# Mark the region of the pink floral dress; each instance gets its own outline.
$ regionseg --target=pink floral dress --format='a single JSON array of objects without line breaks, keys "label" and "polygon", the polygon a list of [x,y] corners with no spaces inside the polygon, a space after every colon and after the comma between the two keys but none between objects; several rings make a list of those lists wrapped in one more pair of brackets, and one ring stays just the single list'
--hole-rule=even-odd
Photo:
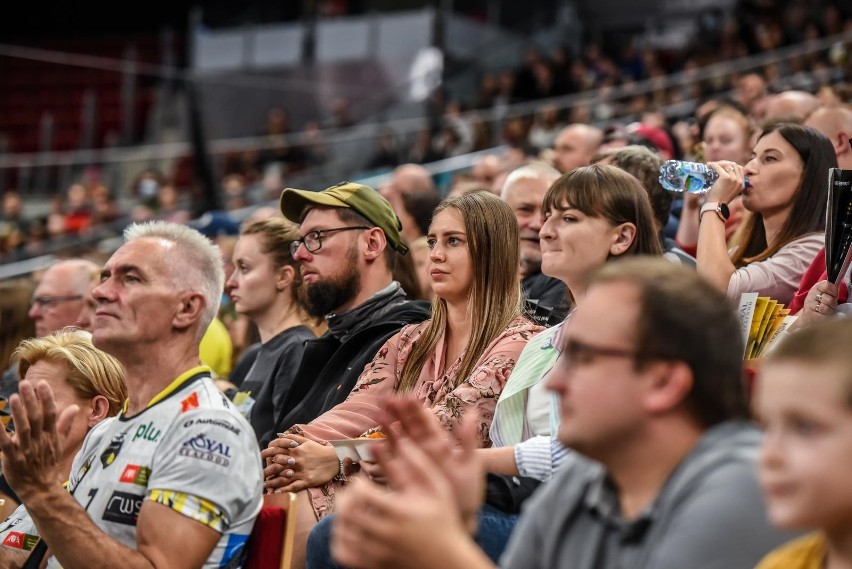
[{"label": "pink floral dress", "polygon": [[[433,355],[424,365],[413,393],[427,408],[431,409],[448,430],[453,431],[460,423],[462,415],[475,412],[479,423],[479,442],[482,447],[491,447],[489,432],[497,400],[524,346],[531,337],[543,329],[521,316],[512,321],[507,329],[490,343],[478,361],[471,375],[456,385],[457,372],[461,362],[461,354],[444,372],[444,338],[440,337]],[[427,321],[419,324],[406,326],[388,340],[366,367],[346,400],[308,424],[293,426],[288,432],[302,435],[324,444],[329,440],[359,437],[377,426],[384,398],[395,393],[399,387],[403,367],[416,342],[428,325]],[[330,482],[323,486],[308,489],[317,518],[321,518],[333,511],[335,489],[344,482]]]}]

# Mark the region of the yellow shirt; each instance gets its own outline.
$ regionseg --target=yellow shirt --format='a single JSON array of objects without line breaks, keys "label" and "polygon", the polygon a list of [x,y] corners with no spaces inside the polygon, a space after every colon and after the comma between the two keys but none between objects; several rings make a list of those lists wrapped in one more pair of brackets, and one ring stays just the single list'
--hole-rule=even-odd
[{"label": "yellow shirt", "polygon": [[819,533],[814,533],[794,540],[774,550],[765,556],[755,569],[823,569],[826,551],[826,546],[823,535]]},{"label": "yellow shirt", "polygon": [[232,370],[232,364],[233,346],[227,329],[220,319],[215,318],[208,327],[201,341],[199,349],[200,359],[202,363],[212,369],[215,375],[221,378],[227,378]]}]

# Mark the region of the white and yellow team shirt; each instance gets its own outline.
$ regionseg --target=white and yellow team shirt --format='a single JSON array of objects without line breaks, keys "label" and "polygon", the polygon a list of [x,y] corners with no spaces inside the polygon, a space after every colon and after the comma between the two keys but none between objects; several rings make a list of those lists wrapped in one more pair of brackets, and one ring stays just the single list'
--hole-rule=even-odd
[{"label": "white and yellow team shirt", "polygon": [[[203,568],[238,568],[242,566],[247,541],[262,504],[262,469],[259,452],[253,430],[211,380],[208,368],[200,367],[185,372],[151,401],[146,409],[132,417],[126,417],[123,411],[116,417],[103,421],[89,433],[73,463],[68,489],[85,509],[96,525],[107,534],[131,548],[136,549],[136,519],[144,501],[155,501],[210,527],[222,535]],[[9,529],[22,535],[23,549],[38,536],[31,522],[20,521]],[[54,556],[48,562],[48,568],[60,567]]]},{"label": "white and yellow team shirt", "polygon": [[0,546],[29,552],[33,550],[37,544],[40,538],[36,527],[33,521],[29,516],[27,511],[24,505],[20,505],[9,517],[0,524]]}]

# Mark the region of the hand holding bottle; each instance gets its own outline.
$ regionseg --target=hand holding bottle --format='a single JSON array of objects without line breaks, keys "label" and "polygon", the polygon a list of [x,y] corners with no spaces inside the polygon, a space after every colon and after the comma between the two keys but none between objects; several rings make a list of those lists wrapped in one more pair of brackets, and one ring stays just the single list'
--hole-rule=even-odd
[{"label": "hand holding bottle", "polygon": [[708,162],[707,166],[713,169],[719,176],[706,195],[706,201],[716,201],[727,204],[743,191],[747,184],[744,167],[729,161],[719,161],[717,162]]}]

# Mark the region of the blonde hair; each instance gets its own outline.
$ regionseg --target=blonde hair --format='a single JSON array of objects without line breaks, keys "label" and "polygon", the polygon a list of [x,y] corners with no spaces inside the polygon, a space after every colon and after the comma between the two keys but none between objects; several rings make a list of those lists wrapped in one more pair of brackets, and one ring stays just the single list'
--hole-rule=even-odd
[{"label": "blonde hair", "polygon": [[19,362],[18,369],[19,379],[23,379],[30,367],[40,361],[50,361],[64,366],[67,371],[66,382],[81,399],[90,400],[99,395],[105,396],[109,404],[109,416],[117,415],[127,397],[124,367],[113,357],[93,346],[90,332],[70,328],[66,328],[43,337],[24,340],[13,353],[13,358]]},{"label": "blonde hair", "polygon": [[[489,344],[520,315],[522,298],[520,284],[517,274],[520,261],[518,225],[513,212],[506,202],[487,191],[477,191],[446,200],[437,207],[433,218],[446,209],[454,208],[461,214],[467,236],[473,274],[468,309],[471,326],[470,336],[464,350],[455,385],[465,380],[472,372],[476,363]],[[411,391],[416,384],[425,363],[434,351],[439,338],[446,331],[447,309],[446,301],[436,296],[432,303],[432,318],[403,366],[399,391]]]}]

